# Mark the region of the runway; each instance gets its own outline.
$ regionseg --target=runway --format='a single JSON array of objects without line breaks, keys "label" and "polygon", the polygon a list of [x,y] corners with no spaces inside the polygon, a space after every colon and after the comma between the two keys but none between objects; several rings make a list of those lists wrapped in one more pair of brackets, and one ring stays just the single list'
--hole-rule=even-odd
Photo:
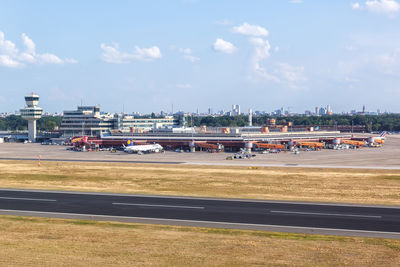
[{"label": "runway", "polygon": [[8,214],[32,216],[106,220],[194,226],[262,230],[289,232],[369,236],[377,237],[400,238],[400,207],[343,205],[339,204],[309,203],[274,201],[263,201],[178,197],[113,194],[68,192],[30,190],[0,189],[0,214]]}]

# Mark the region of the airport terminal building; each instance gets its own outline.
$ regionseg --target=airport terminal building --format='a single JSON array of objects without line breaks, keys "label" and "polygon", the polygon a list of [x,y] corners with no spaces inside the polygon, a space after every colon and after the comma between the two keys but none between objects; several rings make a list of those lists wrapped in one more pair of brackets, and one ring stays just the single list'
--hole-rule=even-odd
[{"label": "airport terminal building", "polygon": [[166,116],[162,118],[135,118],[134,116],[123,114],[114,114],[108,113],[104,114],[100,113],[100,106],[78,106],[77,110],[68,111],[64,111],[63,119],[60,127],[60,131],[63,137],[70,137],[79,135],[100,136],[103,134],[111,132],[137,132],[148,131],[157,128],[171,127],[179,123],[175,120],[173,116]]}]

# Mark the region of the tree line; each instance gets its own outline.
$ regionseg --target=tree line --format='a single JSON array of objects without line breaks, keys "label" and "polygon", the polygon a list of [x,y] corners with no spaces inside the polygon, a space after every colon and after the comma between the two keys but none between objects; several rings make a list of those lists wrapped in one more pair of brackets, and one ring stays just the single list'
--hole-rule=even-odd
[{"label": "tree line", "polygon": [[[284,125],[291,121],[294,126],[332,126],[339,125],[354,126],[358,125],[365,126],[366,131],[400,131],[400,114],[384,114],[382,115],[337,115],[315,116],[280,116],[280,117],[264,115],[260,116],[253,116],[253,125],[258,126],[266,125],[268,120],[273,118],[276,119],[276,124],[280,125]],[[186,117],[186,122],[188,126],[198,126],[205,125],[211,127],[242,127],[248,125],[248,115],[240,115],[238,116],[194,116]],[[0,131],[6,131],[27,130],[27,121],[20,116],[16,115],[11,115],[4,118],[0,118]],[[37,129],[43,131],[52,131],[61,125],[62,117],[60,116],[44,116],[37,121]]]},{"label": "tree line", "polygon": [[[270,116],[266,115],[260,116],[253,116],[253,125],[258,126],[267,125],[267,121],[272,118],[276,120],[276,125],[286,125],[289,121],[295,126],[332,126],[339,125],[352,126],[350,125],[358,126],[356,125],[365,126],[366,131],[400,131],[400,114],[385,114],[381,115],[337,115],[315,116],[307,116],[303,115],[293,116]],[[186,119],[188,126],[199,126],[204,125],[214,127],[242,127],[248,125],[248,115],[240,115],[238,116],[223,116],[189,117]]]},{"label": "tree line", "polygon": [[[12,115],[2,118],[0,118],[0,131],[22,131],[27,130],[28,124],[28,122],[20,116],[16,115]],[[54,116],[44,116],[38,120],[37,121],[37,129],[41,131],[52,131],[54,130],[61,125],[62,117],[60,116],[52,117]]]}]

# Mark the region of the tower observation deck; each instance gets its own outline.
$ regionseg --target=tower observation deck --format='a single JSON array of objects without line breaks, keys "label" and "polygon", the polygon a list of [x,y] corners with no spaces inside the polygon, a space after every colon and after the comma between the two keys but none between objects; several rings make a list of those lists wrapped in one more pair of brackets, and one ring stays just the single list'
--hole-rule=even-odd
[{"label": "tower observation deck", "polygon": [[20,109],[21,115],[25,120],[28,120],[28,140],[34,142],[36,138],[36,120],[40,119],[42,116],[42,112],[43,112],[42,108],[41,108],[37,106],[39,101],[39,96],[33,93],[30,95],[25,96],[26,106],[25,108]]}]

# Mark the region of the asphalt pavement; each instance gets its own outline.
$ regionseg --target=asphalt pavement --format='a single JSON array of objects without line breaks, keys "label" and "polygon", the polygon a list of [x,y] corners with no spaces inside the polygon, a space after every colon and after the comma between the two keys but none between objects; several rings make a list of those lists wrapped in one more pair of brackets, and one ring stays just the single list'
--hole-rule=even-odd
[{"label": "asphalt pavement", "polygon": [[262,230],[304,233],[351,235],[396,238],[400,238],[400,207],[350,205],[344,204],[312,203],[273,201],[255,201],[251,200],[199,198],[116,194],[88,193],[30,190],[0,189],[0,214],[8,214],[32,216],[106,220],[194,226]]}]

